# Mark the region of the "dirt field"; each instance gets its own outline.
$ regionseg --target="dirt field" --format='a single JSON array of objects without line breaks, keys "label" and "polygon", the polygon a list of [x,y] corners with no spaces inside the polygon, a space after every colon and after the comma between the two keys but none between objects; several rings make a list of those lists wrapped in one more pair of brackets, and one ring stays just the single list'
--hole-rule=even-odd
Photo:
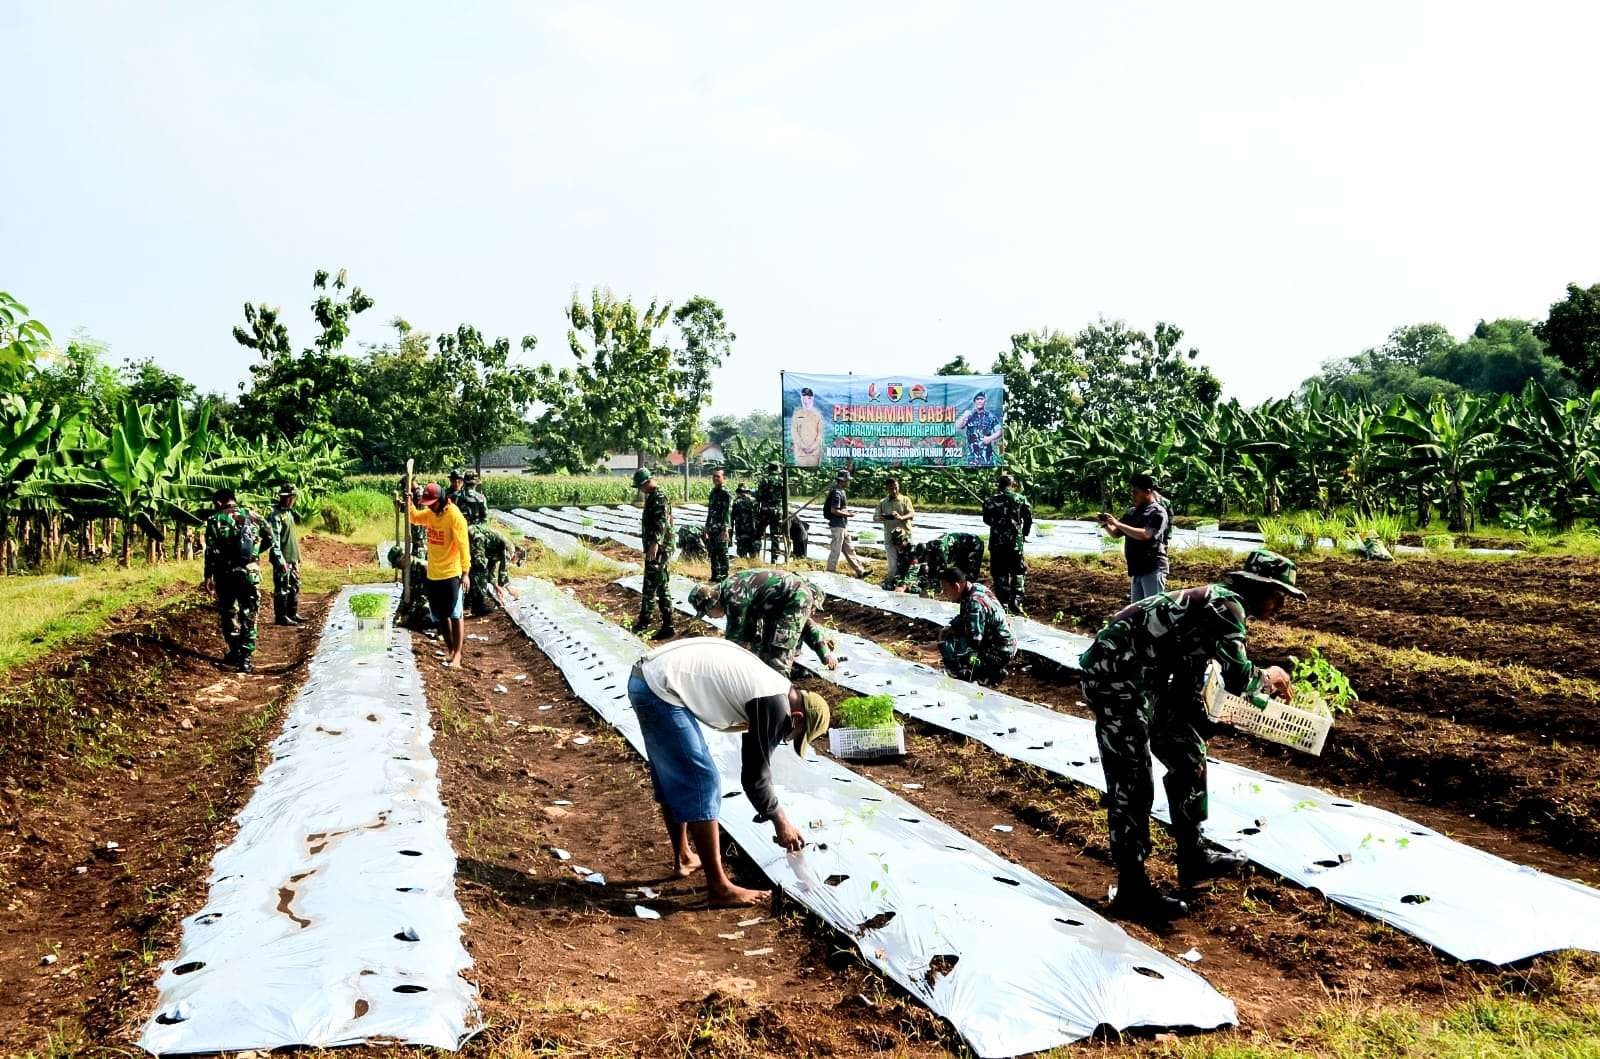
[{"label": "dirt field", "polygon": [[[505,616],[473,619],[465,668],[442,670],[427,637],[414,638],[428,693],[469,946],[490,1027],[467,1055],[939,1055],[961,1050],[949,1027],[857,962],[851,943],[797,910],[709,911],[694,883],[667,879],[667,848],[642,761],[567,689],[558,672]],[[179,918],[200,907],[212,852],[226,841],[315,641],[322,601],[302,605],[315,623],[300,630],[273,626],[266,592],[258,670],[247,677],[220,670],[212,614],[193,604],[124,615],[92,643],[45,660],[13,679],[48,682],[117,729],[65,759],[0,754],[0,1053],[100,1055],[128,1048],[152,1005],[158,965],[176,951]],[[1303,581],[1314,602],[1252,632],[1253,654],[1269,662],[1316,643],[1355,680],[1367,700],[1339,724],[1322,760],[1275,751],[1243,738],[1218,738],[1214,754],[1395,809],[1480,847],[1561,875],[1599,882],[1594,737],[1585,723],[1600,707],[1582,672],[1600,672],[1600,651],[1563,599],[1600,599],[1600,563],[1532,560],[1527,565],[1424,561],[1383,569],[1340,562],[1307,564]],[[1402,934],[1262,872],[1215,884],[1190,918],[1159,934],[1131,924],[1128,931],[1169,954],[1199,948],[1201,973],[1239,1004],[1243,1042],[1273,1043],[1328,1004],[1401,1003],[1436,1012],[1494,991],[1565,1004],[1600,992],[1600,960],[1565,953],[1502,969],[1459,964]],[[907,759],[860,769],[885,785],[921,784],[903,796],[1092,905],[1103,908],[1112,873],[1096,794],[949,734],[911,723]],[[1117,570],[1070,563],[1033,565],[1031,609],[1091,628],[1117,607],[1125,583]],[[926,659],[934,656],[935,628],[835,601],[827,620]],[[1007,690],[1067,711],[1079,711],[1075,686],[1051,665],[1021,667]],[[638,598],[593,578],[575,586],[584,600],[625,624]],[[323,565],[368,563],[365,549],[308,537]],[[1176,1045],[1144,1036],[1089,1045],[1093,1050],[1166,1052]],[[1168,839],[1157,827],[1156,872],[1170,873]],[[762,882],[730,845],[729,859],[742,883]],[[603,872],[607,886],[582,883],[572,864]],[[635,917],[635,903],[661,911],[660,921]],[[413,1054],[375,1047],[342,1055]],[[1182,569],[1175,584],[1216,572]],[[806,681],[837,702],[837,688]]]}]

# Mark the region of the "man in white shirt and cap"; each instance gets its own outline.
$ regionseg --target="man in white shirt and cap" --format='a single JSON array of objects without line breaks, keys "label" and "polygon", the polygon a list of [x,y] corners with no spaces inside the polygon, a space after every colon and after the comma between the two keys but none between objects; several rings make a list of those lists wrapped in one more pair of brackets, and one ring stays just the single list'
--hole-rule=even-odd
[{"label": "man in white shirt and cap", "polygon": [[737,887],[728,877],[720,858],[719,808],[724,796],[720,776],[700,727],[743,732],[741,783],[760,820],[773,822],[775,843],[792,852],[804,847],[804,839],[782,810],[772,789],[770,758],[774,748],[788,741],[802,757],[807,744],[828,729],[830,715],[827,702],[817,693],[800,691],[750,651],[719,637],[696,637],[671,642],[646,654],[632,669],[627,690],[645,742],[655,798],[661,809],[672,846],[676,875],[686,877],[704,866],[711,907],[754,905],[770,898],[770,892]]}]

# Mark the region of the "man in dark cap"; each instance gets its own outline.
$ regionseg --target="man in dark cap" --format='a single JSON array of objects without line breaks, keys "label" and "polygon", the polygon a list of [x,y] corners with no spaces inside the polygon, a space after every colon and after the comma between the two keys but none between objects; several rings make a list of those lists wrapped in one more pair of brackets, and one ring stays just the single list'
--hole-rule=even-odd
[{"label": "man in dark cap", "polygon": [[469,526],[485,525],[488,520],[488,510],[486,497],[479,487],[479,475],[476,470],[470,469],[464,473],[464,486],[455,502],[460,509]]},{"label": "man in dark cap", "polygon": [[443,636],[448,657],[442,664],[447,668],[461,665],[465,641],[463,607],[463,595],[470,586],[471,555],[468,528],[463,516],[437,483],[429,482],[413,500],[407,516],[412,523],[424,526],[427,531],[426,592],[430,608]]},{"label": "man in dark cap", "polygon": [[769,562],[780,562],[782,556],[783,512],[786,496],[779,463],[770,461],[758,483],[755,496],[760,518],[761,533],[769,542]]},{"label": "man in dark cap", "polygon": [[1111,536],[1124,538],[1125,544],[1125,559],[1131,582],[1129,600],[1135,602],[1164,591],[1169,567],[1167,546],[1171,535],[1171,514],[1159,498],[1155,479],[1150,474],[1140,473],[1130,478],[1130,494],[1132,505],[1120,520],[1107,512],[1101,512],[1099,522]]},{"label": "man in dark cap", "polygon": [[848,520],[852,517],[848,507],[847,493],[850,477],[848,470],[841,469],[836,476],[834,484],[826,495],[823,513],[829,527],[831,540],[829,556],[826,567],[829,572],[836,572],[841,554],[857,577],[863,576],[866,568],[859,559],[850,540]]},{"label": "man in dark cap", "polygon": [[448,488],[445,492],[445,496],[448,501],[459,509],[459,501],[464,489],[465,473],[462,467],[455,467],[450,470],[448,478],[449,482]]},{"label": "man in dark cap", "polygon": [[1211,729],[1201,697],[1207,665],[1218,661],[1225,689],[1235,694],[1266,694],[1292,700],[1293,688],[1287,673],[1279,667],[1256,668],[1247,657],[1247,617],[1274,618],[1290,596],[1303,600],[1293,561],[1272,552],[1258,549],[1221,583],[1148,596],[1116,613],[1079,658],[1084,698],[1094,715],[1105,776],[1110,848],[1119,879],[1112,909],[1133,918],[1163,920],[1187,913],[1187,903],[1155,888],[1144,867],[1150,851],[1149,817],[1153,802],[1151,753],[1163,763],[1180,886],[1187,890],[1204,881],[1239,869],[1245,858],[1206,847],[1201,828],[1207,816],[1207,734]]},{"label": "man in dark cap", "polygon": [[222,660],[225,665],[236,665],[241,672],[250,672],[257,641],[257,618],[259,607],[259,555],[266,545],[267,530],[263,521],[254,511],[239,506],[233,489],[224,487],[213,492],[214,511],[204,525],[205,552],[202,589],[215,594],[221,632],[228,648]]},{"label": "man in dark cap", "polygon": [[298,599],[300,584],[299,566],[301,557],[295,532],[294,504],[296,500],[295,486],[286,483],[279,491],[276,505],[266,520],[269,554],[273,575],[273,584],[275,625],[297,625],[302,623],[298,615]]},{"label": "man in dark cap", "polygon": [[641,531],[644,553],[644,573],[643,596],[640,613],[632,628],[637,633],[645,631],[651,623],[653,610],[658,604],[662,620],[657,634],[664,638],[674,635],[673,611],[669,591],[669,563],[675,544],[673,533],[671,503],[649,469],[640,467],[633,475],[633,486],[644,494],[645,500],[641,523]]}]

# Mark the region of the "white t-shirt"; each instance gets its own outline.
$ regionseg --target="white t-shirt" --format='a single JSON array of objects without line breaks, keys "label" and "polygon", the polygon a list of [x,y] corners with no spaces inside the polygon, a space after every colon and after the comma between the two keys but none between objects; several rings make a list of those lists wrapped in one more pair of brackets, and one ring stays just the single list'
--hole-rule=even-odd
[{"label": "white t-shirt", "polygon": [[698,637],[673,641],[648,653],[640,662],[640,671],[649,688],[660,698],[672,704],[688,708],[695,717],[712,728],[725,731],[745,729],[748,725],[747,704],[754,700],[788,693],[792,684],[748,650],[718,637]]}]

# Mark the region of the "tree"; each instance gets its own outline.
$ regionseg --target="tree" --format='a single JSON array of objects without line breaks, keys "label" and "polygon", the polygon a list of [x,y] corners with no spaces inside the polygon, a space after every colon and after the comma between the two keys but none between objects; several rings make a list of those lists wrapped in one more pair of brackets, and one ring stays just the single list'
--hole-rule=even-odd
[{"label": "tree", "polygon": [[939,376],[963,376],[979,374],[976,370],[968,361],[965,355],[961,353],[938,368],[935,374]]},{"label": "tree", "polygon": [[1552,304],[1547,319],[1534,328],[1538,338],[1545,343],[1548,353],[1564,365],[1568,373],[1586,393],[1600,386],[1600,283],[1584,289],[1575,284],[1568,284],[1566,299]]},{"label": "tree", "polygon": [[1452,399],[1436,397],[1425,406],[1408,397],[1399,398],[1395,411],[1383,417],[1384,437],[1406,444],[1414,468],[1430,472],[1442,486],[1451,531],[1464,532],[1469,529],[1471,519],[1468,486],[1475,478],[1485,455],[1496,440],[1498,424],[1494,415],[1501,405],[1474,394],[1464,393]]},{"label": "tree", "polygon": [[195,403],[196,387],[182,376],[160,368],[152,358],[147,357],[136,361],[128,360],[120,373],[128,398],[138,403],[164,407],[175,401],[188,405]]},{"label": "tree", "polygon": [[1525,488],[1532,487],[1533,496],[1548,505],[1557,529],[1564,531],[1572,526],[1579,503],[1591,502],[1600,491],[1600,388],[1587,398],[1556,401],[1542,387],[1530,382],[1519,405],[1503,428],[1518,483]]},{"label": "tree", "polygon": [[733,437],[742,437],[751,442],[771,440],[776,442],[781,434],[781,418],[775,413],[753,411],[742,417],[723,415],[714,416],[709,419],[706,429],[708,440],[719,447],[726,446]]},{"label": "tree", "polygon": [[678,308],[672,318],[683,339],[683,347],[673,353],[671,373],[672,394],[671,431],[674,445],[683,456],[684,498],[688,500],[688,474],[689,456],[699,425],[701,413],[709,402],[711,386],[710,373],[723,362],[737,336],[727,327],[722,309],[710,298],[696,295]]},{"label": "tree", "polygon": [[1081,401],[1077,388],[1087,372],[1087,366],[1076,354],[1072,337],[1064,332],[1048,329],[1012,334],[1010,348],[997,354],[994,371],[1004,378],[1006,393],[1006,422],[1050,432],[1060,428]]},{"label": "tree", "polygon": [[107,345],[80,333],[70,341],[64,351],[47,357],[38,369],[30,374],[18,388],[47,405],[57,405],[69,412],[82,409],[95,419],[104,419],[115,413],[127,390],[116,370],[106,360]]},{"label": "tree", "polygon": [[350,287],[350,295],[342,301],[337,296],[348,284],[347,270],[341,268],[333,278],[333,294],[326,293],[329,274],[326,270],[319,270],[314,274],[313,288],[323,292],[312,304],[313,315],[323,332],[313,341],[317,349],[326,354],[341,348],[349,333],[349,318],[373,307],[375,301],[358,287]]},{"label": "tree", "polygon": [[[453,385],[451,402],[444,416],[473,465],[481,470],[482,454],[505,443],[522,430],[525,414],[535,398],[540,374],[533,368],[511,364],[511,341],[503,336],[487,343],[477,329],[463,323],[455,333],[438,336],[439,357],[438,369],[443,379]],[[533,350],[537,343],[533,336],[523,336],[519,346],[525,353]]]},{"label": "tree", "polygon": [[40,322],[30,318],[28,309],[7,292],[0,290],[0,382],[9,385],[24,375],[37,359],[49,351],[51,339],[50,331]]},{"label": "tree", "polygon": [[1426,373],[1458,385],[1463,389],[1487,395],[1521,393],[1529,381],[1561,394],[1569,388],[1561,362],[1547,355],[1532,321],[1507,318],[1490,321],[1480,321],[1466,340],[1432,356],[1422,367]]},{"label": "tree", "polygon": [[545,406],[532,428],[532,443],[543,452],[540,469],[588,470],[608,454],[626,451],[660,454],[666,449],[671,420],[672,351],[655,334],[670,318],[671,306],[653,301],[642,310],[606,289],[596,288],[587,303],[574,295],[566,311],[569,322],[568,344],[576,363],[573,368],[557,371],[544,364],[539,370],[538,401]]}]

